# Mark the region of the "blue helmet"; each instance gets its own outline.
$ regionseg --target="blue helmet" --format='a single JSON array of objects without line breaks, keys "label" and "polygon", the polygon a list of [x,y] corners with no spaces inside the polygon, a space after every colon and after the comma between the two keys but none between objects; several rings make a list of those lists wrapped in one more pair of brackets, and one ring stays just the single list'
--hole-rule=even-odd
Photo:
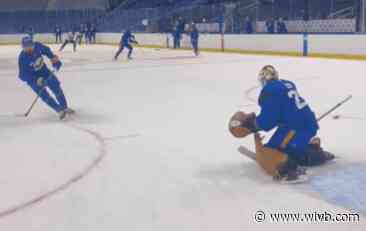
[{"label": "blue helmet", "polygon": [[21,42],[22,46],[22,48],[26,48],[33,47],[34,45],[33,39],[29,36],[24,36],[26,37],[23,37]]}]

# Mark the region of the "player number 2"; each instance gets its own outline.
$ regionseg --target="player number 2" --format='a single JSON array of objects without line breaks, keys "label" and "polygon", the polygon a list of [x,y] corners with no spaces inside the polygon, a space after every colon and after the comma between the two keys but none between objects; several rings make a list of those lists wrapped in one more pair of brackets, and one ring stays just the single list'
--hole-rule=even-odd
[{"label": "player number 2", "polygon": [[295,101],[295,103],[298,109],[300,110],[306,107],[307,105],[307,103],[300,97],[298,92],[296,90],[292,90],[288,92],[288,95],[289,97],[294,99]]}]

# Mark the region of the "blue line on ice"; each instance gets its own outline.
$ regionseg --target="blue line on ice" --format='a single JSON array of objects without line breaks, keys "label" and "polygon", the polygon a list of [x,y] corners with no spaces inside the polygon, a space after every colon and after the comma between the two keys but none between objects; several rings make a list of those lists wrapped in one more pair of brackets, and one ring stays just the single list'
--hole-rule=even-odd
[{"label": "blue line on ice", "polygon": [[311,184],[316,191],[320,193],[323,198],[330,202],[349,209],[354,210],[363,214],[366,214],[366,165],[360,165],[356,166],[353,166],[338,170],[339,171],[332,172],[314,177]]}]

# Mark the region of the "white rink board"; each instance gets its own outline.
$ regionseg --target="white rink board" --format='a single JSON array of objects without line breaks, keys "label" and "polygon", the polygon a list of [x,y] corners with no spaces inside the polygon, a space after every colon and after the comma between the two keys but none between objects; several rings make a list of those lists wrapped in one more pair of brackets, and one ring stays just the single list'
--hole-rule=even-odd
[{"label": "white rink board", "polygon": [[[224,35],[224,48],[230,50],[239,51],[268,52],[273,53],[278,52],[303,54],[303,35],[274,35],[254,34],[252,35]],[[366,35],[309,35],[309,54],[321,54],[325,55],[329,54],[340,55],[366,55]],[[169,47],[173,47],[173,37],[169,34],[163,34],[157,33],[151,34],[137,33],[136,38],[141,45],[164,47],[169,43]],[[204,49],[213,49],[218,50],[222,49],[222,36],[218,34],[201,34],[199,46]],[[121,33],[99,33],[97,36],[97,42],[107,44],[118,44],[121,37]],[[15,35],[0,35],[0,44],[19,44],[23,34]],[[53,43],[55,39],[53,34],[36,34],[35,39],[42,42]],[[183,48],[191,48],[189,36],[184,35],[181,43]]]},{"label": "white rink board", "polygon": [[265,35],[225,35],[225,48],[230,49],[235,49],[253,51],[258,51],[281,52],[302,52],[303,46],[303,35]]},{"label": "white rink board", "polygon": [[[224,45],[225,49],[241,51],[278,52],[286,53],[286,52],[302,54],[303,52],[303,35],[299,34],[293,35],[274,35],[255,34],[251,35],[224,35]],[[354,55],[366,55],[366,35],[335,35],[309,35],[309,53],[323,54]],[[136,37],[142,45],[153,45],[166,47],[167,36],[169,39],[169,47],[172,47],[173,40],[171,35],[164,34],[136,34]],[[211,49],[216,49],[220,50],[222,48],[221,41],[221,35],[217,34],[201,34],[199,46],[202,48]],[[108,33],[108,34],[99,34],[98,41],[102,43],[118,43],[120,38],[120,34]],[[183,47],[188,48],[191,46],[190,41],[188,36],[184,35],[181,43]]]},{"label": "white rink board", "polygon": [[353,55],[366,55],[366,35],[309,35],[309,52],[312,53],[340,54]]}]

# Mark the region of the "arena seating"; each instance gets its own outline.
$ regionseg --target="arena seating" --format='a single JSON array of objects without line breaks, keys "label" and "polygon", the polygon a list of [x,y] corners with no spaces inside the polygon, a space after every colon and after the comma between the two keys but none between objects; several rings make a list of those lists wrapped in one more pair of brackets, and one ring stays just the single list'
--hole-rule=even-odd
[{"label": "arena seating", "polygon": [[74,29],[81,23],[92,23],[99,17],[105,14],[108,0],[12,0],[10,1],[0,1],[0,21],[2,22],[0,25],[0,33],[22,33],[26,31],[31,27],[33,28],[35,33],[50,32],[54,30],[55,25],[60,25],[64,31],[69,31]]},{"label": "arena seating", "polygon": [[56,0],[49,0],[48,7],[48,9],[96,9],[106,9],[108,6],[108,1],[104,0]]},{"label": "arena seating", "polygon": [[226,23],[235,29],[231,32],[240,32],[244,19],[248,16],[255,20],[262,21],[272,18],[277,19],[281,17],[286,20],[301,19],[322,19],[334,16],[334,12],[348,7],[352,10],[347,11],[346,17],[356,18],[356,1],[350,0],[328,0],[314,1],[308,0],[309,4],[305,5],[306,0],[283,0],[279,1],[265,0],[147,0],[115,0],[121,5],[108,12],[110,0],[4,0],[0,2],[0,33],[18,33],[24,31],[24,28],[33,27],[36,33],[47,32],[51,32],[56,24],[60,25],[66,30],[70,30],[81,23],[92,22],[98,24],[98,31],[115,32],[130,28],[138,31],[146,29],[142,23],[143,19],[148,19],[150,25],[154,27],[154,31],[169,31],[177,18],[181,17],[188,22],[194,21],[199,23],[203,19],[209,22],[216,22],[225,16],[230,21]]},{"label": "arena seating", "polygon": [[8,10],[20,10],[39,9],[43,9],[47,8],[49,0],[4,0],[0,1],[0,9],[1,11]]}]

